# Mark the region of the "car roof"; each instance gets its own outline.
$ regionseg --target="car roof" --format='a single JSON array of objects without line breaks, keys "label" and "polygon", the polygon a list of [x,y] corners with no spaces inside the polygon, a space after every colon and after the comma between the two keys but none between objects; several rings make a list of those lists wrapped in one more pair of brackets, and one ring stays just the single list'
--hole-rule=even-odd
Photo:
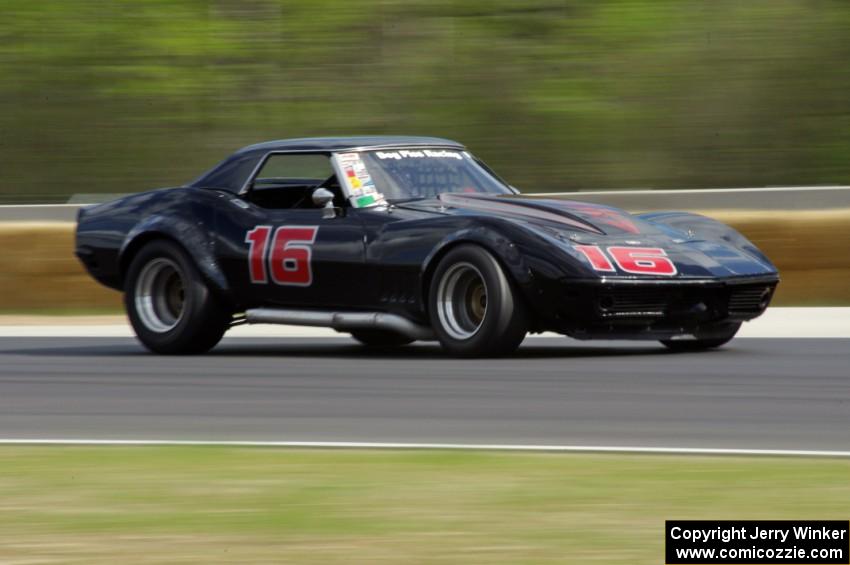
[{"label": "car roof", "polygon": [[320,137],[288,139],[269,141],[241,148],[236,154],[259,152],[282,151],[335,151],[390,147],[429,146],[447,146],[461,149],[465,147],[458,142],[443,138],[420,136],[343,136],[339,137]]},{"label": "car roof", "polygon": [[444,138],[417,136],[342,136],[340,137],[323,137],[288,139],[272,141],[247,146],[237,151],[186,186],[219,188],[236,192],[241,191],[252,172],[266,154],[273,152],[302,151],[331,152],[386,148],[423,147],[437,147],[464,150],[464,145]]}]

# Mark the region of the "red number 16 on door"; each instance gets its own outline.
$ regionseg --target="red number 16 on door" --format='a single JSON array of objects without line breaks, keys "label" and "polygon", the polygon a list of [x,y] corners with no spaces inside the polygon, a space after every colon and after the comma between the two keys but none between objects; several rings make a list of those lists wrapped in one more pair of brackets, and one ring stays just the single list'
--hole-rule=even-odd
[{"label": "red number 16 on door", "polygon": [[247,232],[244,242],[249,243],[248,264],[251,283],[266,284],[270,281],[278,285],[310,287],[313,279],[311,262],[312,254],[312,246],[315,241],[319,226],[283,226],[276,229],[272,238],[273,226],[260,225]]}]

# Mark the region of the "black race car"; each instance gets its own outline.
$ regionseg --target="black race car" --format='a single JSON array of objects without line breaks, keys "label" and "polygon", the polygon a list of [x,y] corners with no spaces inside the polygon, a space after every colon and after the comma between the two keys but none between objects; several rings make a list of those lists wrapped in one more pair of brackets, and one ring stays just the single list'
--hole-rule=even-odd
[{"label": "black race car", "polygon": [[734,337],[742,322],[759,316],[768,305],[778,281],[777,268],[751,243],[732,228],[700,215],[677,212],[632,215],[616,208],[573,201],[525,198],[455,141],[423,137],[345,137],[274,141],[243,148],[189,185],[137,194],[79,211],[75,253],[97,281],[124,292],[127,314],[142,344],[159,353],[198,353],[214,347],[229,327],[243,323],[271,323],[331,327],[369,346],[389,347],[436,338],[452,354],[468,356],[509,354],[529,332],[554,331],[580,339],[615,338],[659,340],[676,351],[717,347]]}]

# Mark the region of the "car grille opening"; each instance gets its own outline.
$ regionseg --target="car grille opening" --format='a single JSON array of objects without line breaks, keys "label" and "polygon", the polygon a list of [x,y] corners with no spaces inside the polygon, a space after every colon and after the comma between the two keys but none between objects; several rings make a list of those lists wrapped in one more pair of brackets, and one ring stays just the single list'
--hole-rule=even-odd
[{"label": "car grille opening", "polygon": [[669,293],[663,289],[641,288],[631,288],[613,289],[604,291],[598,298],[598,307],[603,317],[662,317],[669,303]]},{"label": "car grille opening", "polygon": [[732,289],[729,296],[728,309],[731,312],[760,312],[766,308],[770,300],[773,288],[765,285],[759,285]]},{"label": "car grille opening", "polygon": [[686,316],[703,314],[723,316],[725,313],[742,316],[757,315],[764,311],[770,302],[775,284],[748,284],[723,288],[707,288],[667,286],[649,287],[642,286],[626,287],[611,287],[601,290],[596,298],[596,307],[600,317],[608,319],[639,318],[659,318],[669,316]]}]

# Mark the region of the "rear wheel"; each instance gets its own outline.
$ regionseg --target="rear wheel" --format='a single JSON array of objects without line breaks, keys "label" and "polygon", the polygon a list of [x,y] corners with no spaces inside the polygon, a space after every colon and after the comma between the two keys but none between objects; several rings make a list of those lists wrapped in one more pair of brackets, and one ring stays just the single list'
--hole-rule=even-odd
[{"label": "rear wheel", "polygon": [[373,330],[368,329],[364,330],[351,331],[352,337],[367,347],[378,348],[386,348],[403,346],[412,343],[414,340],[402,334],[396,332],[385,330]]},{"label": "rear wheel", "polygon": [[188,354],[205,352],[217,344],[229,326],[231,314],[211,290],[185,251],[175,243],[164,240],[156,240],[144,246],[133,259],[127,272],[124,297],[125,307],[132,326],[139,339],[149,350],[164,354]]},{"label": "rear wheel", "polygon": [[429,294],[429,313],[434,331],[443,347],[453,354],[466,357],[507,355],[513,352],[523,340],[527,331],[527,316],[524,304],[500,265],[490,253],[476,245],[461,245],[448,253],[438,264],[431,282]]},{"label": "rear wheel", "polygon": [[673,351],[697,351],[720,347],[732,340],[740,328],[742,323],[732,323],[720,324],[697,332],[696,339],[678,340],[661,340],[661,343]]}]

